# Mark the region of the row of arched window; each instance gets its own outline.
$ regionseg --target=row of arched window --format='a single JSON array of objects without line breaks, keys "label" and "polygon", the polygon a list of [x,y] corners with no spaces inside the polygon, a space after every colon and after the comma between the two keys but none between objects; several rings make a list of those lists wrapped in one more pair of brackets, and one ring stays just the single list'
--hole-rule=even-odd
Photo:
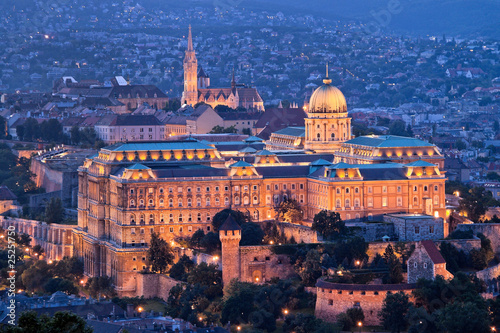
[{"label": "row of arched window", "polygon": [[[187,198],[186,203],[186,207],[193,207],[193,198]],[[248,196],[244,196],[242,201],[244,205],[250,204],[250,199]],[[234,205],[240,205],[241,201],[239,196],[234,196]],[[177,198],[177,207],[183,207],[183,198]],[[196,207],[202,207],[202,198],[196,198]],[[136,203],[135,199],[131,199],[129,203],[129,207],[134,208],[136,207]],[[211,198],[206,196],[205,201],[205,206],[211,206]],[[174,207],[174,199],[170,198],[168,201],[168,207]],[[139,207],[144,207],[145,201],[143,198],[138,200]],[[215,206],[220,206],[220,199],[215,196],[214,201]],[[154,200],[149,198],[148,202],[148,206],[153,208],[154,204]],[[164,208],[165,204],[164,199],[159,199],[159,206]],[[258,196],[253,196],[253,204],[259,204]],[[229,197],[224,197],[224,205],[229,205]]]}]

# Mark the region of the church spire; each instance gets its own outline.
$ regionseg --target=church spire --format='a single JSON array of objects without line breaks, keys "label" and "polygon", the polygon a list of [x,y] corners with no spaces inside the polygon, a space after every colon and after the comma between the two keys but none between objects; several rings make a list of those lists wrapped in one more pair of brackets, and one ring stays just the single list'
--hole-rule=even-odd
[{"label": "church spire", "polygon": [[189,25],[188,42],[187,52],[188,51],[194,51],[192,39],[191,25]]},{"label": "church spire", "polygon": [[233,66],[232,79],[231,84],[231,88],[234,90],[236,86],[235,75],[235,70]]}]

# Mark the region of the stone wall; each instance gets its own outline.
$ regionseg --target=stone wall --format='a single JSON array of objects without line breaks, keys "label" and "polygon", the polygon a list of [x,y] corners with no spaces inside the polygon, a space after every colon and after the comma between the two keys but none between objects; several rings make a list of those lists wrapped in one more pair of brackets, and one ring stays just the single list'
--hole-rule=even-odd
[{"label": "stone wall", "polygon": [[482,280],[487,281],[494,279],[492,278],[497,278],[500,274],[500,264],[498,264],[498,265],[490,267],[486,269],[479,271],[475,273],[478,278]]},{"label": "stone wall", "polygon": [[302,243],[300,242],[309,243],[317,243],[322,241],[322,237],[315,231],[311,230],[311,228],[307,226],[300,225],[288,223],[280,223],[279,226],[280,229],[287,239],[294,238],[297,243]]},{"label": "stone wall", "polygon": [[350,308],[357,307],[362,308],[365,318],[363,325],[380,325],[380,320],[378,316],[383,304],[384,299],[389,292],[393,293],[401,291],[407,294],[411,297],[411,292],[416,286],[410,284],[388,285],[360,285],[331,283],[319,280],[317,284],[317,295],[315,311],[315,316],[326,321],[333,322],[337,322],[337,316]]},{"label": "stone wall", "polygon": [[380,241],[386,235],[392,238],[395,236],[394,232],[394,228],[393,224],[389,223],[379,222],[359,222],[355,223],[348,223],[345,225],[352,229],[356,236],[362,237],[368,242]]},{"label": "stone wall", "polygon": [[491,240],[492,246],[495,252],[500,253],[500,224],[486,223],[475,223],[473,224],[460,224],[457,226],[457,230],[465,231],[468,230],[472,230],[474,234],[481,233]]},{"label": "stone wall", "polygon": [[167,301],[171,288],[182,282],[177,280],[173,279],[166,275],[160,274],[146,274],[136,273],[137,288],[135,296],[139,297],[144,296],[144,298],[152,298],[157,297]]},{"label": "stone wall", "polygon": [[244,246],[240,248],[240,260],[241,264],[240,281],[246,282],[261,283],[268,281],[272,278],[286,279],[291,277],[296,276],[293,266],[288,255],[277,255],[272,252],[272,246]]},{"label": "stone wall", "polygon": [[211,255],[199,252],[192,249],[186,248],[175,248],[175,261],[177,262],[182,255],[187,255],[191,260],[197,264],[204,262],[208,264],[213,264],[217,265],[219,270],[223,269],[222,268],[222,261],[220,256],[215,255]]},{"label": "stone wall", "polygon": [[31,195],[29,201],[29,206],[33,208],[43,207],[49,202],[51,198],[62,198],[62,190],[57,190],[59,191],[55,191],[44,193]]},{"label": "stone wall", "polygon": [[384,216],[384,221],[393,224],[395,233],[400,241],[411,241],[432,240],[436,240],[444,238],[444,220],[441,218],[436,218],[427,215],[413,214],[388,214]]}]

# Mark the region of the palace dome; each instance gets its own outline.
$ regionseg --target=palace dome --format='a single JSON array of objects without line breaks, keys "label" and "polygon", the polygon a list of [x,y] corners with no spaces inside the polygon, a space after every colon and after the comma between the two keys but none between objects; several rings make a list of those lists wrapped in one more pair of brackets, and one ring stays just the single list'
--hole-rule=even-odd
[{"label": "palace dome", "polygon": [[340,113],[347,112],[347,106],[345,98],[343,94],[337,87],[330,85],[331,80],[327,78],[323,80],[324,84],[316,89],[312,95],[310,99],[309,106],[309,113]]}]

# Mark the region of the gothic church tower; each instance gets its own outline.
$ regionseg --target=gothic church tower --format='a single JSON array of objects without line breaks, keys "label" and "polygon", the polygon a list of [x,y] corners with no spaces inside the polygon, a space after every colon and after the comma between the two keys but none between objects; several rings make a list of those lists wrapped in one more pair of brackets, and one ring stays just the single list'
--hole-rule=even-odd
[{"label": "gothic church tower", "polygon": [[182,104],[195,105],[198,101],[198,96],[197,61],[193,45],[192,38],[191,26],[189,26],[188,44],[183,63],[184,73],[184,89],[181,102]]}]

